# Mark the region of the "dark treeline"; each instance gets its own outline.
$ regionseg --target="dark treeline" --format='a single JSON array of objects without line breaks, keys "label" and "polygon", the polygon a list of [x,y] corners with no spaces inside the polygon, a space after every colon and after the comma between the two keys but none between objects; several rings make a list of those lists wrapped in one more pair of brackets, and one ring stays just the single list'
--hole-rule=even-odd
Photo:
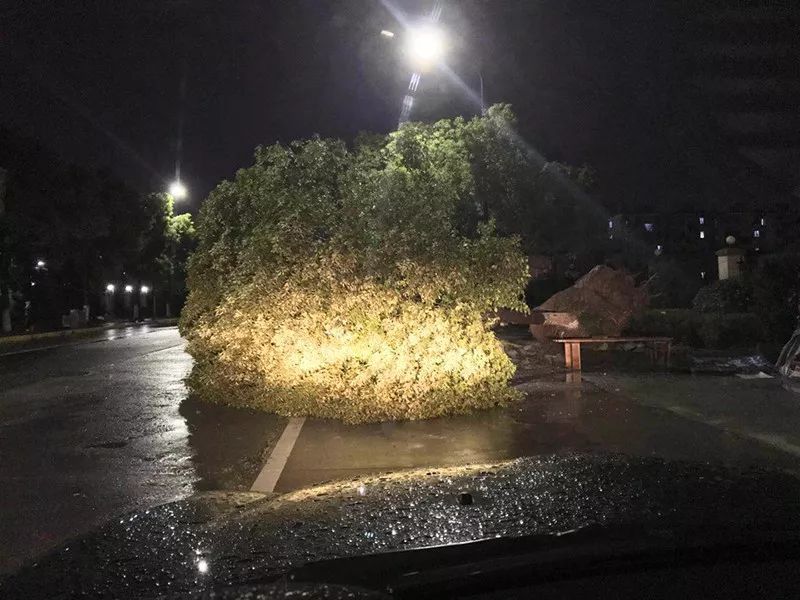
[{"label": "dark treeline", "polygon": [[61,326],[63,316],[72,313],[72,326],[100,316],[134,317],[161,316],[177,310],[184,294],[184,264],[194,238],[194,230],[190,214],[174,216],[172,200],[167,194],[141,194],[104,169],[91,169],[69,164],[36,142],[0,127],[0,303],[3,332]]}]

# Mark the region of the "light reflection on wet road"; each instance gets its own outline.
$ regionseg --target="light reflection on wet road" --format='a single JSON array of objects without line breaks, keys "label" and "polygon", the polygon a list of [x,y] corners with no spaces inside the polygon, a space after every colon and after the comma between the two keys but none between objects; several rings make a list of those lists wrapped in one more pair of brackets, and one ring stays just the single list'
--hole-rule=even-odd
[{"label": "light reflection on wet road", "polygon": [[207,405],[188,398],[182,379],[191,367],[191,359],[183,350],[184,344],[174,327],[155,329],[144,327],[105,331],[81,343],[0,357],[0,515],[0,571],[15,567],[21,559],[38,553],[64,538],[89,529],[124,512],[181,498],[203,489],[247,489],[261,466],[264,451],[274,435],[279,435],[284,420],[267,415]]}]

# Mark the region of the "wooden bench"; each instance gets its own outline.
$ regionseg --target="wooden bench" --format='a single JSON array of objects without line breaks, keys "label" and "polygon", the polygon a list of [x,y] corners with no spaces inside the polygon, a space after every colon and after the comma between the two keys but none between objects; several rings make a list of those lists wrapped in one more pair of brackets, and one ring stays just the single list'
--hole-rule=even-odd
[{"label": "wooden bench", "polygon": [[671,348],[672,338],[666,337],[591,337],[587,338],[570,338],[554,339],[553,341],[564,345],[565,368],[581,371],[581,344],[644,343],[650,346],[650,352],[651,360],[654,364],[662,360],[665,366],[669,367],[671,358]]}]

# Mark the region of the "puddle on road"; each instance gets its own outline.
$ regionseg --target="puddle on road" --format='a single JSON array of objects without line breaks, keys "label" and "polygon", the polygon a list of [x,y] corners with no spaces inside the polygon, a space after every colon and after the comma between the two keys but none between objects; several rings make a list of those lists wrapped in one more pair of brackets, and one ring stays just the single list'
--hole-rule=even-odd
[{"label": "puddle on road", "polygon": [[199,490],[249,490],[264,463],[266,453],[271,450],[287,423],[285,418],[253,409],[237,408],[202,401],[194,397],[188,397],[181,402],[178,411],[185,421],[188,432],[188,440],[192,453],[191,460],[198,478],[195,487]]}]

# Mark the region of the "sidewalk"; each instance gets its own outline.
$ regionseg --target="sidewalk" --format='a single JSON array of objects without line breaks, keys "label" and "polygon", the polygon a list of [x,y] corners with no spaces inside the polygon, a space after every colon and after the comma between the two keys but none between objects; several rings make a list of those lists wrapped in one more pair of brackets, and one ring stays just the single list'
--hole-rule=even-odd
[{"label": "sidewalk", "polygon": [[800,459],[800,396],[784,388],[780,378],[758,379],[742,379],[731,375],[677,374],[661,373],[644,376],[633,374],[589,373],[582,375],[584,379],[611,393],[621,394],[644,406],[658,408],[692,421],[708,425],[726,433],[755,441],[793,456]]}]

